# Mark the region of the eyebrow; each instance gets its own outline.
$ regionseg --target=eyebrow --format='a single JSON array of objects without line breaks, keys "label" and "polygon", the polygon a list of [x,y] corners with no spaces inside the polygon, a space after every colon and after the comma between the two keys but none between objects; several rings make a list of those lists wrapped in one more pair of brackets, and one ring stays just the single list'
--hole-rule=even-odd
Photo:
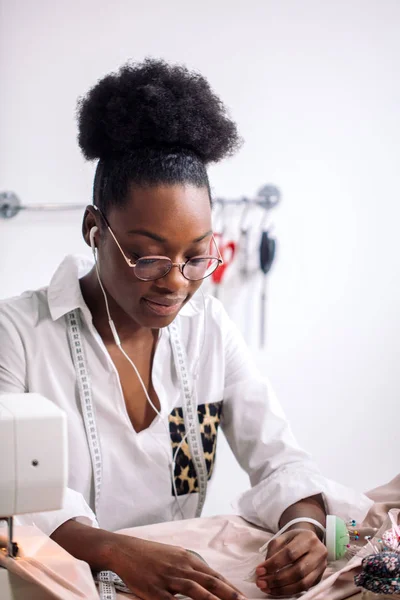
[{"label": "eyebrow", "polygon": [[[151,232],[146,230],[139,229],[137,230],[131,230],[126,233],[129,235],[140,235],[154,240],[161,243],[166,243],[167,239],[163,237]],[[191,241],[192,244],[198,243],[205,239],[208,236],[212,234],[212,230],[211,230]]]}]

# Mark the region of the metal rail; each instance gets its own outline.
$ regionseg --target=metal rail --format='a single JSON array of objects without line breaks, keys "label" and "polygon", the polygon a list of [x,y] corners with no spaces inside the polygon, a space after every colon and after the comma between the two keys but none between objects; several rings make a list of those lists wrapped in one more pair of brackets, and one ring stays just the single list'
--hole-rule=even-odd
[{"label": "metal rail", "polygon": [[[87,205],[82,204],[45,203],[41,204],[31,204],[23,205],[17,195],[13,192],[0,192],[0,219],[9,219],[14,217],[22,211],[42,212],[47,212],[79,210],[83,210]],[[213,206],[234,205],[257,205],[271,211],[280,201],[281,195],[279,190],[276,186],[268,184],[262,187],[259,191],[256,197],[249,198],[245,197],[235,199],[215,198],[212,202]]]}]

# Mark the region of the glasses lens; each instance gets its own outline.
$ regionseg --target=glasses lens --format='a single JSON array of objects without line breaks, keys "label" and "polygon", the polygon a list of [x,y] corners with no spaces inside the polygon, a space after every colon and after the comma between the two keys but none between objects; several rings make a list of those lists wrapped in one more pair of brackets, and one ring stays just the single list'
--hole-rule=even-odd
[{"label": "glasses lens", "polygon": [[171,270],[172,266],[171,261],[167,258],[141,258],[137,260],[136,265],[134,269],[135,276],[139,279],[146,281],[155,280],[163,277]]},{"label": "glasses lens", "polygon": [[183,273],[186,278],[190,280],[198,280],[203,279],[211,275],[216,269],[219,265],[219,261],[218,258],[202,257],[196,257],[189,260],[185,265],[183,269]]}]

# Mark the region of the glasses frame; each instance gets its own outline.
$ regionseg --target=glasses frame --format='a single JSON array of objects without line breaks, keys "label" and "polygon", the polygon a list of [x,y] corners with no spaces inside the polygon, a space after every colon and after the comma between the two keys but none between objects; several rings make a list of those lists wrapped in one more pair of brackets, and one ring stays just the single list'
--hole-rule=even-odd
[{"label": "glasses frame", "polygon": [[[213,233],[212,236],[212,241],[213,241],[218,253],[218,257],[209,255],[202,255],[194,256],[184,262],[180,262],[174,263],[169,257],[158,255],[143,256],[135,262],[126,255],[106,218],[98,207],[94,205],[94,209],[101,215],[112,237],[120,251],[127,265],[131,268],[135,269],[140,259],[159,259],[168,260],[171,266],[167,272],[161,276],[153,279],[143,279],[134,274],[140,281],[154,281],[161,279],[169,274],[173,267],[177,267],[185,279],[189,281],[200,281],[207,278],[213,274],[224,262]],[[191,260],[199,258],[218,260],[216,268],[204,277],[197,279],[191,279],[185,276],[184,272],[184,268]]]}]

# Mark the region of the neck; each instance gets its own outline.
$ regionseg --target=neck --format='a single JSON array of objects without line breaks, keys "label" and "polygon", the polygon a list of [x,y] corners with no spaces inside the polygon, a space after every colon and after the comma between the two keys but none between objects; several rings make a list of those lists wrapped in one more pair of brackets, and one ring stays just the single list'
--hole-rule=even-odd
[{"label": "neck", "polygon": [[[93,324],[103,340],[105,344],[114,343],[114,339],[110,327],[103,293],[99,284],[94,267],[87,275],[80,279],[80,285],[82,294],[86,304],[92,314]],[[119,335],[121,342],[135,340],[139,342],[148,339],[150,334],[154,337],[154,331],[139,325],[123,311],[115,301],[106,292],[111,316]]]}]

